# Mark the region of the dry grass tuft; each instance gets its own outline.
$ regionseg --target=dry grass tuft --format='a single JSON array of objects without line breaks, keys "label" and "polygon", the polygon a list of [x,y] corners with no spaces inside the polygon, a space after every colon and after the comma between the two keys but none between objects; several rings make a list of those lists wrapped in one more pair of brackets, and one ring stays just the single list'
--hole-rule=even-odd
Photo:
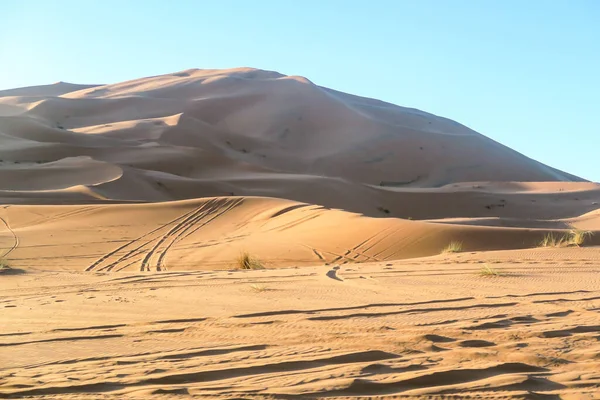
[{"label": "dry grass tuft", "polygon": [[447,247],[442,250],[442,253],[457,253],[462,251],[462,242],[456,241],[451,241]]},{"label": "dry grass tuft", "polygon": [[586,231],[578,229],[572,229],[569,233],[569,244],[571,245],[580,246],[584,244],[587,238],[593,236],[593,232],[589,231]]},{"label": "dry grass tuft", "polygon": [[567,235],[559,236],[553,233],[547,233],[541,241],[539,245],[541,246],[539,247],[562,247],[567,246],[569,242],[569,238]]},{"label": "dry grass tuft", "polygon": [[244,252],[240,254],[237,260],[237,269],[244,270],[252,270],[263,269],[265,268],[261,261],[256,258],[252,257],[248,252]]},{"label": "dry grass tuft", "polygon": [[540,247],[555,247],[580,246],[584,244],[587,238],[591,237],[594,233],[590,231],[586,231],[578,229],[571,229],[569,232],[561,236],[552,233],[546,234],[540,243]]},{"label": "dry grass tuft", "polygon": [[262,284],[251,284],[250,287],[253,291],[259,293],[264,292],[270,290],[269,288]]},{"label": "dry grass tuft", "polygon": [[497,277],[502,275],[502,273],[494,268],[486,264],[480,269],[479,274],[480,276],[493,277]]}]

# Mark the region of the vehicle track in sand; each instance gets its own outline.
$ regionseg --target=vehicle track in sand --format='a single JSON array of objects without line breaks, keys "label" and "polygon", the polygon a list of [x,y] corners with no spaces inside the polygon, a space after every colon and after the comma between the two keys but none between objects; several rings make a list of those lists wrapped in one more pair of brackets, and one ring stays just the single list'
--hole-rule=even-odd
[{"label": "vehicle track in sand", "polygon": [[19,247],[19,239],[18,237],[11,227],[7,220],[1,217],[0,216],[0,221],[2,221],[6,227],[7,229],[12,235],[14,239],[14,243],[12,247],[4,254],[1,255],[2,258],[6,257],[12,252]]},{"label": "vehicle track in sand", "polygon": [[154,267],[157,271],[166,270],[165,260],[170,249],[178,242],[195,233],[200,229],[242,203],[243,199],[229,199],[218,198],[208,200],[201,205],[144,234],[133,239],[100,257],[84,270],[88,272],[94,271],[103,272],[120,271],[131,267],[136,264],[140,264],[139,271],[149,271]]}]

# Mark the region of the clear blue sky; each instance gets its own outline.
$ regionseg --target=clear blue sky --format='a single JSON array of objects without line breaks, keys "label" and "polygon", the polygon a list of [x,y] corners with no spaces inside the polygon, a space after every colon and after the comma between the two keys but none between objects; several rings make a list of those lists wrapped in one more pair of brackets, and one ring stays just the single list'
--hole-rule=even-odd
[{"label": "clear blue sky", "polygon": [[191,68],[221,68],[248,66],[308,77],[317,84],[422,110],[451,118],[542,162],[594,181],[600,181],[600,0],[451,0],[373,1],[331,0],[230,1],[138,0],[14,0],[0,4],[0,89],[65,81],[79,83],[108,83]]}]

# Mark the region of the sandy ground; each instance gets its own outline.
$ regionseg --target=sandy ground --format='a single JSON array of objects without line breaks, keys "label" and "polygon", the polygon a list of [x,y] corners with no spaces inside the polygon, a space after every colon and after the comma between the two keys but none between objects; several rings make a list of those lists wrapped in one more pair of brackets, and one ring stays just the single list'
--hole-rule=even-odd
[{"label": "sandy ground", "polygon": [[[0,92],[0,257],[11,269],[0,269],[0,398],[30,397],[60,399],[180,398],[271,399],[306,398],[459,398],[600,399],[600,185],[538,163],[446,118],[320,87],[304,78],[244,68],[234,70],[193,70],[110,85],[55,84]],[[540,248],[544,236],[561,237],[585,231],[582,243]],[[247,251],[264,269],[238,270],[238,256]],[[461,244],[457,253],[443,252],[452,242]]]},{"label": "sandy ground", "polygon": [[[466,253],[386,263],[370,263],[249,271],[218,271],[138,273],[41,272],[9,275],[2,278],[0,349],[0,396],[47,396],[51,398],[181,398],[186,396],[234,398],[297,398],[373,396],[401,397],[442,395],[463,398],[598,398],[600,381],[600,253],[597,249],[569,248]],[[480,276],[481,268],[486,265],[498,272],[500,276]]]}]

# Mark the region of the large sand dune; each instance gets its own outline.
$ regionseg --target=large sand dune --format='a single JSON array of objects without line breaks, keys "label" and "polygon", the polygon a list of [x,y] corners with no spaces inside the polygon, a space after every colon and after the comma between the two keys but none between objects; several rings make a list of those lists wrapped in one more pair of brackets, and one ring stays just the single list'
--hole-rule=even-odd
[{"label": "large sand dune", "polygon": [[[192,70],[117,84],[91,87],[61,83],[51,86],[0,91],[0,156],[3,175],[0,190],[23,190],[18,195],[26,200],[39,190],[64,189],[64,182],[45,169],[72,157],[71,167],[79,178],[72,179],[71,186],[85,185],[104,198],[120,200],[175,200],[205,196],[250,195],[275,197],[320,204],[323,199],[316,193],[331,186],[330,192],[347,191],[364,193],[367,198],[378,197],[394,199],[401,196],[396,189],[438,187],[458,182],[485,181],[582,181],[578,178],[534,161],[453,121],[420,111],[338,92],[318,86],[303,78],[285,76],[272,72],[249,69],[232,70]],[[123,169],[120,179],[96,182],[87,162],[88,158]],[[32,182],[26,190],[14,185],[21,171],[34,168],[49,175],[43,184]],[[119,180],[129,186],[131,180],[138,186],[125,191]],[[84,164],[84,171],[79,171],[78,162]],[[107,167],[98,164],[96,168],[105,171]],[[306,191],[306,186],[321,189]]]},{"label": "large sand dune", "polygon": [[[109,85],[78,85],[66,83],[0,91],[0,256],[12,269],[0,269],[0,397],[89,398],[321,398],[463,396],[473,398],[599,398],[598,349],[600,282],[600,185],[536,162],[456,122],[427,113],[320,87],[304,78],[246,68],[227,70],[192,70]],[[543,237],[573,234],[583,234],[583,243],[539,249]],[[267,268],[259,271],[237,271],[237,257],[247,251]],[[452,242],[463,243],[459,254],[442,252]]]},{"label": "large sand dune", "polygon": [[[126,257],[128,262],[108,269],[205,268],[227,268],[241,249],[257,253],[273,266],[308,264],[351,258],[357,261],[398,259],[436,254],[451,240],[462,240],[468,250],[533,247],[546,231],[576,227],[580,218],[599,209],[600,186],[548,167],[515,152],[458,123],[420,111],[322,88],[303,78],[252,69],[229,70],[191,70],[110,85],[75,85],[65,83],[0,92],[4,115],[0,117],[0,199],[10,207],[4,210],[5,220],[26,244],[11,253],[13,263],[24,266],[87,269],[87,258],[64,256],[74,251],[69,238],[76,236],[81,243],[77,252],[88,255],[114,252],[117,258],[142,244],[136,238],[151,234],[148,243]],[[142,262],[153,245],[183,220],[187,224],[183,235],[168,236],[168,255]],[[374,250],[348,255],[378,235],[386,237]],[[600,227],[588,216],[582,226],[592,231]],[[47,243],[45,262],[39,262],[39,243]],[[0,236],[5,244],[14,239],[7,229]],[[42,213],[45,217],[29,220],[29,215]],[[279,209],[293,209],[285,215],[277,215]],[[395,217],[400,219],[370,219],[365,217]],[[56,237],[51,234],[59,229],[66,234]],[[105,203],[132,204],[109,207]],[[220,197],[209,201],[193,199]],[[342,211],[321,210],[321,206]],[[127,239],[131,244],[119,249]],[[263,217],[270,213],[278,218]]]}]

